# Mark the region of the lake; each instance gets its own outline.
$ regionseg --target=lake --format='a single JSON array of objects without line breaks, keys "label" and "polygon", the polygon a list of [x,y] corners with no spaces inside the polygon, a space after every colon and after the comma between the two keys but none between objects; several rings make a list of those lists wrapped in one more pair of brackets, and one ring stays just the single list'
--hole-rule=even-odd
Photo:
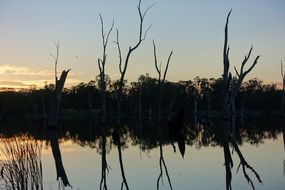
[{"label": "lake", "polygon": [[[169,128],[163,125],[158,129],[156,125],[145,122],[140,124],[135,122],[129,122],[119,128],[122,137],[119,141],[115,135],[116,126],[109,125],[105,137],[102,134],[100,125],[88,119],[60,121],[58,132],[48,133],[39,122],[35,123],[28,121],[15,121],[11,124],[7,124],[1,127],[1,169],[7,161],[3,152],[7,143],[13,144],[16,140],[19,144],[32,142],[39,145],[41,152],[40,162],[42,166],[41,172],[43,189],[78,189],[83,190],[100,189],[100,182],[102,178],[102,169],[103,157],[107,161],[107,166],[105,179],[108,189],[120,189],[123,181],[122,176],[122,169],[129,189],[143,190],[148,189],[156,189],[159,183],[159,189],[176,189],[180,190],[199,189],[208,189],[215,190],[226,189],[226,176],[230,174],[225,170],[225,149],[229,148],[233,165],[230,171],[232,177],[230,183],[232,189],[252,189],[251,184],[247,182],[246,174],[256,189],[265,190],[269,189],[280,190],[285,188],[285,152],[284,145],[285,127],[279,119],[273,119],[262,121],[257,120],[249,122],[236,130],[235,141],[225,144],[221,131],[221,127],[218,123],[201,125],[194,127],[188,123],[183,130],[182,137],[171,137]],[[64,187],[64,174],[71,186]],[[4,183],[2,175],[1,188]],[[240,162],[243,163],[237,172]],[[260,176],[261,184],[256,175]],[[104,155],[103,146],[105,151]]]}]

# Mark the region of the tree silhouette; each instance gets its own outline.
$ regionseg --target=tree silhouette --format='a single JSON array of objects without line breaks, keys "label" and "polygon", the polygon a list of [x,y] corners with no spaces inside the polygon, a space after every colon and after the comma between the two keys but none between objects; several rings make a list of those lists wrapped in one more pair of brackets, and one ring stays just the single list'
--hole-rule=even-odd
[{"label": "tree silhouette", "polygon": [[[222,121],[223,127],[223,146],[225,162],[226,176],[226,190],[232,190],[231,183],[232,178],[231,169],[233,166],[233,160],[232,160],[229,148],[229,143],[232,144],[240,159],[240,166],[242,166],[244,175],[247,180],[251,185],[254,190],[254,186],[252,181],[246,172],[246,168],[250,169],[255,175],[257,179],[260,183],[262,182],[259,176],[255,170],[247,163],[238,147],[236,143],[235,126],[235,102],[236,96],[242,84],[243,80],[248,73],[252,70],[257,63],[259,56],[256,57],[252,65],[248,69],[244,71],[244,67],[248,61],[250,57],[252,50],[252,46],[248,53],[245,57],[241,64],[240,71],[239,71],[234,67],[237,76],[237,80],[233,80],[231,73],[229,71],[230,64],[229,57],[228,34],[228,24],[230,15],[232,11],[231,9],[227,16],[225,27],[225,35],[223,55],[223,63],[224,67],[223,74],[223,83],[222,94],[223,98],[222,103],[223,107],[222,109],[223,123]],[[230,118],[230,117],[232,117],[232,121],[230,125]],[[231,125],[232,133],[230,131],[230,127]]]}]

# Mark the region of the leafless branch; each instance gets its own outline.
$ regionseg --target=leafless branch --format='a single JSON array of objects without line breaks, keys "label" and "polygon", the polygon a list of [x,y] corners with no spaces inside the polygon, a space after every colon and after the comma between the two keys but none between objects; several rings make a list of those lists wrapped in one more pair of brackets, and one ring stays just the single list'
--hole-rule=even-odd
[{"label": "leafless branch", "polygon": [[251,47],[248,53],[244,58],[241,64],[239,73],[236,67],[234,67],[234,69],[238,78],[230,92],[228,87],[227,89],[227,85],[230,81],[229,80],[229,69],[230,65],[229,58],[228,35],[228,24],[230,15],[232,11],[231,9],[227,16],[225,27],[225,36],[223,54],[223,63],[224,67],[223,74],[223,94],[225,95],[223,105],[223,110],[224,114],[227,114],[230,109],[230,107],[235,98],[236,95],[243,81],[243,80],[246,76],[255,66],[260,56],[258,55],[255,59],[251,66],[246,70],[244,72],[244,68],[250,57],[252,52],[253,47],[251,45]]},{"label": "leafless branch", "polygon": [[168,57],[168,58],[164,72],[162,80],[161,79],[161,62],[159,67],[158,68],[157,58],[156,51],[156,47],[154,39],[153,41],[154,55],[155,67],[157,72],[159,76],[159,83],[162,82],[162,84],[165,80],[169,65],[171,57],[172,57],[173,51],[171,51]]},{"label": "leafless branch", "polygon": [[159,80],[160,82],[161,74],[161,65],[159,68],[158,65],[157,61],[156,48],[155,41],[153,40],[154,55],[155,66],[156,70],[159,75]]},{"label": "leafless branch", "polygon": [[150,26],[146,29],[143,37],[142,40],[143,42],[146,38],[147,34],[147,32],[151,29],[152,25],[148,25]]},{"label": "leafless branch", "polygon": [[55,85],[57,81],[57,68],[59,56],[59,42],[54,42],[55,44],[56,51],[55,55],[53,54],[50,55],[53,57],[55,65],[55,69],[54,67],[55,71]]},{"label": "leafless branch", "polygon": [[163,83],[165,81],[166,75],[167,73],[170,60],[173,53],[173,51],[171,51],[168,58],[166,66],[163,77]]},{"label": "leafless branch", "polygon": [[[156,5],[156,3],[154,3],[150,5],[145,11],[142,16],[142,19],[144,19],[146,14],[152,7]],[[141,1],[140,0],[138,9],[140,9],[140,5]]]},{"label": "leafless branch", "polygon": [[[121,57],[123,57],[119,55],[120,59],[119,65],[121,75],[120,82],[123,83],[127,67],[128,67],[129,59],[133,51],[137,49],[141,43],[141,42],[145,40],[147,33],[151,27],[151,24],[145,31],[143,36],[143,25],[145,17],[147,13],[155,4],[150,5],[144,12],[142,12],[141,7],[141,0],[139,0],[139,3],[137,7],[139,15],[140,20],[139,29],[139,35],[137,43],[132,47],[130,46],[127,53],[124,63],[124,65],[122,68],[122,61]],[[118,47],[119,54],[121,54],[121,53],[118,36],[117,34],[117,39],[116,43]],[[122,86],[122,84],[119,85]],[[117,33],[118,35],[118,30]]]},{"label": "leafless branch", "polygon": [[137,8],[138,10],[140,21],[139,37],[139,39],[136,45],[132,48],[130,46],[130,50],[132,51],[136,49],[145,38],[147,33],[151,26],[151,24],[145,32],[144,34],[144,38],[142,34],[143,32],[143,24],[145,17],[147,13],[151,8],[152,7],[156,4],[155,3],[151,5],[142,13],[141,8],[141,0],[139,0],[139,3]]},{"label": "leafless branch", "polygon": [[102,73],[102,66],[101,68],[102,61],[99,57],[98,59],[98,65],[100,73]]},{"label": "leafless branch", "polygon": [[239,77],[240,75],[237,70],[235,66],[234,68],[237,76]]},{"label": "leafless branch", "polygon": [[113,29],[114,24],[114,20],[113,19],[112,24],[107,33],[107,36],[104,30],[104,22],[101,14],[99,14],[101,25],[101,33],[102,41],[103,49],[103,53],[101,61],[100,60],[101,66],[101,71],[104,71],[106,60],[107,55],[106,54],[106,50],[109,38],[110,35]]},{"label": "leafless branch", "polygon": [[227,16],[224,32],[225,38],[224,42],[223,59],[224,68],[223,75],[224,84],[225,84],[228,76],[228,72],[230,63],[229,64],[229,59],[228,54],[229,56],[228,38],[228,24],[230,15],[232,11],[231,9]]},{"label": "leafless branch", "polygon": [[123,73],[122,68],[122,57],[120,45],[119,40],[119,31],[120,30],[116,29],[116,39],[115,43],[116,43],[119,55],[119,70],[121,74]]}]

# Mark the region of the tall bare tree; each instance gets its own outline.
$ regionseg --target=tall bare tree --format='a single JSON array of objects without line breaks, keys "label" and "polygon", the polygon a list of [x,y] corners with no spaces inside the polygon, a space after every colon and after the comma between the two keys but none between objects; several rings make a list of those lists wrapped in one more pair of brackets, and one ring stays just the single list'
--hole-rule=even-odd
[{"label": "tall bare tree", "polygon": [[108,170],[108,166],[106,158],[106,132],[107,128],[106,121],[106,102],[105,98],[106,88],[106,77],[105,68],[107,57],[107,47],[109,39],[109,37],[113,29],[114,24],[114,20],[111,26],[107,32],[105,34],[104,25],[103,19],[100,13],[101,28],[102,46],[103,47],[102,58],[99,58],[98,61],[99,72],[100,79],[99,83],[101,96],[101,107],[102,113],[101,122],[102,140],[101,138],[102,150],[102,158],[101,162],[102,167],[101,174],[100,189],[102,189],[106,190],[107,188],[107,182],[106,177]]},{"label": "tall bare tree", "polygon": [[99,83],[101,95],[101,100],[102,118],[102,126],[105,127],[106,123],[106,104],[105,100],[106,82],[106,77],[105,68],[107,57],[107,47],[109,39],[109,37],[113,29],[114,23],[114,19],[112,23],[112,24],[107,33],[105,33],[104,28],[104,23],[102,17],[100,13],[101,28],[102,46],[103,47],[102,58],[98,58],[99,75],[100,79]]},{"label": "tall bare tree", "polygon": [[253,62],[247,70],[243,70],[250,57],[253,48],[251,47],[247,55],[245,55],[240,67],[240,71],[238,71],[235,66],[234,68],[237,76],[237,81],[233,82],[231,74],[229,71],[230,66],[229,55],[229,51],[230,49],[228,45],[228,23],[230,15],[232,11],[232,10],[228,13],[225,28],[225,36],[223,52],[223,82],[222,97],[223,95],[223,117],[227,117],[230,112],[231,107],[240,88],[244,79],[249,72],[255,67],[260,56],[259,55],[255,58]]},{"label": "tall bare tree", "polygon": [[55,55],[51,55],[54,59],[55,84],[55,88],[53,94],[53,100],[51,103],[51,109],[49,110],[49,114],[47,126],[48,132],[47,130],[48,137],[50,141],[53,154],[55,162],[57,174],[57,179],[61,179],[64,186],[70,186],[63,164],[61,156],[61,154],[58,142],[57,127],[58,118],[60,107],[62,91],[69,71],[70,71],[70,69],[66,70],[63,70],[61,74],[60,79],[58,79],[57,75],[57,71],[59,56],[59,42],[55,43],[56,51]]},{"label": "tall bare tree", "polygon": [[[125,58],[123,59],[121,48],[119,40],[119,31],[117,28],[116,33],[116,39],[115,43],[117,46],[119,57],[119,71],[121,76],[120,77],[118,85],[117,94],[117,100],[118,112],[117,121],[118,133],[120,139],[121,137],[121,131],[120,127],[121,117],[121,109],[123,90],[124,86],[125,76],[129,62],[129,60],[132,54],[141,44],[146,38],[147,33],[151,27],[151,24],[145,31],[143,26],[144,24],[145,17],[147,13],[154,4],[150,5],[146,10],[142,12],[141,7],[141,0],[139,0],[139,2],[137,8],[139,16],[140,21],[139,26],[139,34],[138,39],[135,45],[129,47],[127,52]],[[118,146],[119,160],[123,182],[122,181],[121,190],[125,186],[127,190],[129,189],[126,179],[122,160],[121,144],[119,142]]]},{"label": "tall bare tree", "polygon": [[55,64],[54,62],[55,68],[54,67],[55,73],[55,86],[53,100],[51,103],[51,107],[48,120],[48,128],[50,128],[55,129],[57,126],[58,117],[60,108],[61,97],[64,86],[68,73],[70,70],[71,69],[65,70],[63,70],[61,74],[60,78],[58,81],[57,73],[57,69],[59,57],[59,44],[58,42],[55,44],[56,48],[56,54],[51,56],[54,58]]},{"label": "tall bare tree", "polygon": [[159,142],[160,154],[159,163],[160,169],[160,173],[157,180],[157,190],[159,190],[159,184],[161,179],[163,175],[163,168],[164,168],[168,181],[169,185],[171,190],[173,189],[168,171],[165,160],[164,160],[162,144],[161,125],[161,109],[162,93],[162,89],[165,82],[166,76],[169,66],[170,61],[173,53],[173,51],[171,51],[168,57],[165,69],[163,73],[162,72],[161,68],[161,64],[158,66],[156,50],[156,46],[154,41],[153,39],[154,57],[155,67],[158,74],[158,86],[159,90],[158,109],[158,130]]},{"label": "tall bare tree", "polygon": [[117,46],[119,57],[119,69],[120,73],[119,86],[117,92],[118,115],[117,119],[117,123],[119,124],[121,119],[121,110],[122,96],[124,84],[125,76],[129,62],[129,60],[132,54],[141,44],[146,38],[147,33],[151,27],[151,25],[146,29],[144,31],[144,26],[143,28],[145,17],[150,8],[156,4],[154,4],[150,5],[146,10],[142,12],[141,7],[141,0],[139,0],[139,2],[137,8],[139,16],[140,21],[139,26],[139,34],[137,42],[133,46],[129,46],[128,50],[124,59],[123,60],[119,39],[119,31],[117,28],[116,33],[116,40],[115,42]]},{"label": "tall bare tree", "polygon": [[156,46],[154,41],[153,40],[154,55],[155,67],[158,74],[158,84],[159,92],[158,109],[158,121],[160,124],[161,120],[161,107],[162,91],[161,93],[164,84],[170,61],[171,57],[172,57],[173,51],[171,51],[168,57],[166,65],[164,72],[163,74],[161,70],[161,65],[162,64],[158,65],[156,51]]},{"label": "tall bare tree", "polygon": [[[251,47],[248,53],[244,58],[241,64],[239,72],[235,66],[234,69],[237,76],[237,80],[232,80],[232,76],[228,69],[230,69],[229,52],[230,49],[228,45],[228,26],[229,18],[231,14],[232,10],[228,13],[227,17],[224,32],[225,38],[224,42],[223,55],[223,83],[222,94],[223,100],[222,104],[223,128],[223,145],[225,162],[226,176],[226,189],[229,190],[231,189],[231,180],[232,178],[231,169],[233,166],[233,162],[229,148],[229,142],[233,145],[234,149],[237,153],[237,154],[240,159],[240,166],[242,166],[244,175],[247,180],[251,185],[253,189],[255,188],[252,181],[248,175],[247,176],[246,169],[251,170],[255,175],[257,179],[260,183],[262,182],[259,176],[255,170],[247,163],[240,150],[236,142],[234,125],[232,125],[232,135],[230,132],[230,121],[231,112],[233,113],[232,115],[234,118],[235,110],[235,99],[244,79],[248,73],[252,71],[256,64],[260,56],[257,56],[247,70],[243,70],[250,57],[253,48]],[[231,122],[233,124],[235,121]]]}]

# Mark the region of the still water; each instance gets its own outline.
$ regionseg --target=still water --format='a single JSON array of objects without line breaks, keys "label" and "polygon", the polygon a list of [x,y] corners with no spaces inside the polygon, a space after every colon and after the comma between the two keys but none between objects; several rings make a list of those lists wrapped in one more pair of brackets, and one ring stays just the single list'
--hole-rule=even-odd
[{"label": "still water", "polygon": [[[161,137],[157,136],[156,127],[152,125],[129,124],[123,127],[124,144],[121,144],[121,157],[125,176],[129,189],[143,190],[148,189],[156,189],[159,183],[159,189],[176,189],[180,190],[199,189],[208,189],[215,190],[226,189],[226,174],[223,142],[217,125],[193,127],[188,126],[183,132],[185,145],[185,153],[183,154],[176,140],[170,141],[163,127]],[[3,150],[7,139],[12,142],[17,138],[19,142],[27,138],[31,141],[36,138],[38,143],[42,144],[41,158],[42,170],[42,182],[44,189],[78,189],[82,190],[99,189],[102,171],[102,137],[99,131],[100,126],[86,122],[78,124],[72,123],[62,124],[56,136],[61,156],[62,165],[71,187],[64,187],[61,178],[57,181],[58,170],[53,153],[51,139],[43,135],[38,135],[43,131],[39,125],[25,127],[13,133],[9,124],[1,129],[1,149]],[[239,129],[236,139],[239,150],[246,162],[260,176],[261,184],[252,170],[245,166],[245,174],[241,165],[237,173],[241,158],[233,148],[232,144],[229,144],[233,165],[231,172],[232,177],[231,182],[232,189],[252,189],[245,176],[246,173],[254,184],[255,189],[266,190],[270,189],[285,190],[285,178],[284,174],[285,166],[284,127],[280,122],[276,121],[271,124],[267,122],[257,124],[252,122],[245,127]],[[108,168],[106,174],[106,184],[109,189],[121,189],[122,177],[122,168],[119,161],[119,148],[112,134],[115,128],[111,127],[106,136],[106,159]],[[0,158],[2,167],[6,160],[2,150]]]}]

